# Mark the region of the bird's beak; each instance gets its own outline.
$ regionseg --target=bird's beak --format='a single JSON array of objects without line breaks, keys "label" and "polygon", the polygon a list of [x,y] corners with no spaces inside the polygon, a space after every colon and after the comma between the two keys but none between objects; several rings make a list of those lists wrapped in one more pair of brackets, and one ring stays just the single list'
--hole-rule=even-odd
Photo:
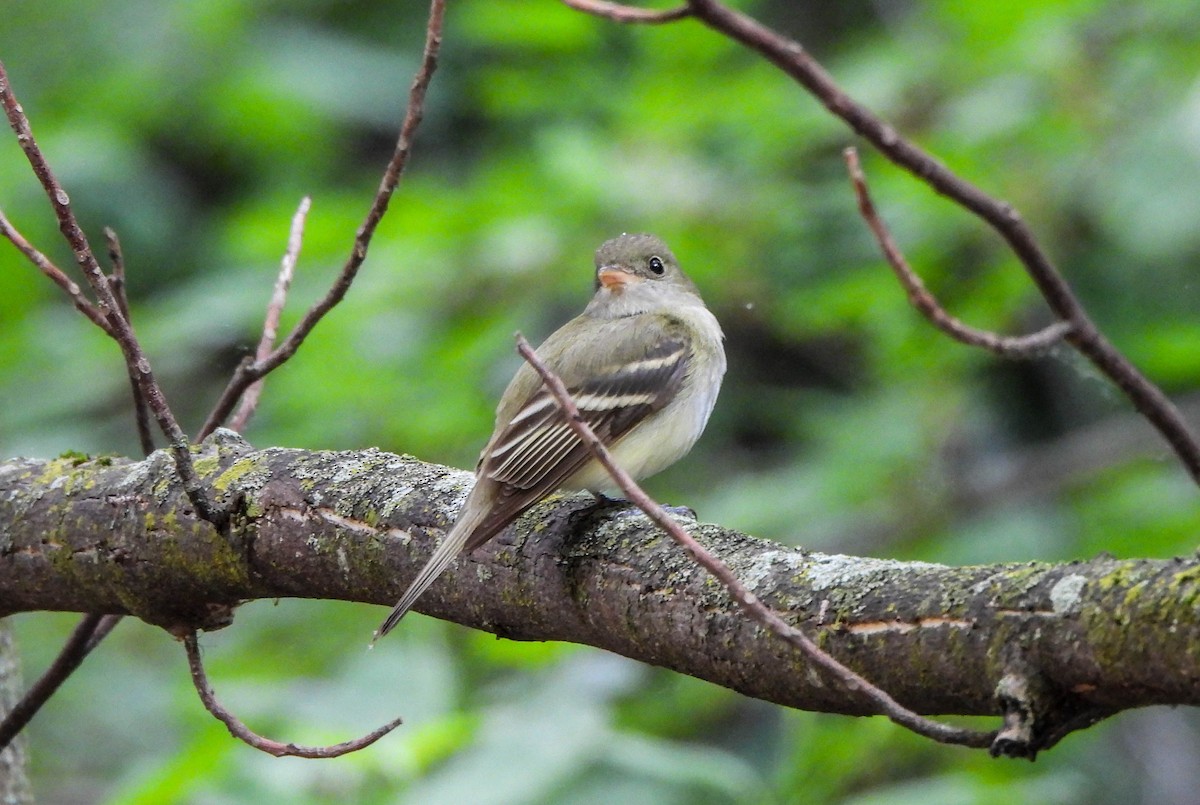
[{"label": "bird's beak", "polygon": [[602,266],[597,273],[597,279],[600,285],[609,290],[619,292],[626,286],[638,281],[637,277],[619,265]]}]

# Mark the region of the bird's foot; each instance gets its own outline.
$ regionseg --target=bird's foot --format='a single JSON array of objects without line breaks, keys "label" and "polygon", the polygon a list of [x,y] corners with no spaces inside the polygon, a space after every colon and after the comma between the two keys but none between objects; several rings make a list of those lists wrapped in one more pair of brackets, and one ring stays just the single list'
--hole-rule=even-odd
[{"label": "bird's foot", "polygon": [[[624,498],[611,497],[601,492],[589,490],[595,499],[593,512],[597,510],[611,506],[625,508],[637,508],[635,504]],[[691,507],[683,506],[663,506],[664,510],[669,514],[694,521],[698,519],[697,513]]]},{"label": "bird's foot", "polygon": [[670,514],[694,521],[698,521],[698,516],[695,510],[687,506],[663,506],[664,510]]}]

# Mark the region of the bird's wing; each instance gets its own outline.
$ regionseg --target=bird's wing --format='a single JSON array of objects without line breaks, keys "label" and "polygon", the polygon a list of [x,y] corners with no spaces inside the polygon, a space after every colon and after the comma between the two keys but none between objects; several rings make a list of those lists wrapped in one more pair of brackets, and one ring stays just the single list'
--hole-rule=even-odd
[{"label": "bird's wing", "polygon": [[[547,494],[561,486],[591,458],[591,450],[573,433],[563,412],[549,390],[540,384],[503,429],[496,432],[480,459],[478,475],[499,485],[489,516],[475,528],[463,549],[467,551],[477,547]],[[592,370],[568,389],[581,415],[603,444],[610,447],[649,415],[663,408],[674,398],[685,378],[691,353],[689,340],[672,327],[655,327],[656,332],[620,333],[610,366]]]}]

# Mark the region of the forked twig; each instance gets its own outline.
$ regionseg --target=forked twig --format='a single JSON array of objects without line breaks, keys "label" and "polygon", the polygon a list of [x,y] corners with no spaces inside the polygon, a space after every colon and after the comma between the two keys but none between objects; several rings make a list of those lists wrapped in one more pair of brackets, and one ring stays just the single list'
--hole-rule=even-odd
[{"label": "forked twig", "polygon": [[1200,442],[1171,400],[1145,376],[1100,332],[1019,213],[1010,205],[991,196],[972,183],[960,177],[845,93],[832,77],[799,43],[783,36],[750,17],[715,0],[687,0],[692,16],[720,33],[761,54],[804,87],[830,111],[876,147],[888,159],[986,222],[1007,242],[1053,312],[1072,327],[1065,339],[1115,383],[1169,444],[1194,480],[1200,484]]},{"label": "forked twig", "polygon": [[808,660],[834,677],[849,691],[859,693],[871,701],[880,713],[916,733],[940,742],[975,747],[989,747],[995,738],[996,732],[986,733],[957,728],[919,715],[896,702],[891,696],[823,651],[803,632],[785,621],[745,587],[727,566],[710,553],[668,516],[662,506],[652,500],[618,464],[583,419],[561,379],[549,369],[523,337],[516,335],[518,353],[536,370],[567,416],[568,424],[606,470],[630,501],[691,554],[695,560],[718,580],[749,616],[798,649]]},{"label": "forked twig", "polygon": [[333,745],[321,747],[299,745],[292,743],[282,743],[256,734],[216,700],[215,694],[205,672],[200,654],[196,632],[193,630],[183,637],[193,683],[206,709],[226,726],[231,735],[254,748],[277,757],[300,757],[314,759],[338,757],[364,748],[372,744],[401,724],[403,719],[398,718],[358,738]]},{"label": "forked twig", "polygon": [[[130,377],[135,379],[142,395],[167,439],[185,492],[201,517],[220,529],[226,525],[227,513],[209,500],[200,481],[190,456],[188,440],[177,422],[153,373],[150,362],[141,347],[127,319],[121,314],[120,305],[73,211],[68,194],[58,181],[36,142],[28,120],[13,91],[4,65],[0,61],[0,103],[23,151],[50,202],[62,233],[98,300],[97,310],[108,326],[100,325],[119,344]],[[23,250],[28,258],[35,259]]]},{"label": "forked twig", "polygon": [[0,210],[0,234],[10,241],[31,263],[68,295],[74,306],[90,320],[105,332],[112,336],[111,326],[100,309],[84,295],[79,285],[71,279],[44,254],[35,248],[11,223]]},{"label": "forked twig", "polygon": [[[176,423],[131,327],[125,288],[124,261],[119,241],[111,229],[104,230],[114,273],[105,275],[73,213],[68,195],[58,182],[35,141],[28,121],[13,92],[4,66],[0,62],[0,103],[34,172],[49,197],[62,231],[100,303],[93,303],[67,275],[27,241],[0,212],[0,234],[8,239],[40,270],[66,292],[78,309],[119,343],[127,364],[138,414],[139,435],[146,452],[153,450],[145,413],[148,406],[168,438],[183,485],[199,515],[222,528],[226,512],[216,510],[205,496],[190,458],[187,439]],[[343,297],[362,261],[371,236],[383,214],[406,161],[415,129],[420,121],[425,91],[435,67],[445,0],[433,0],[424,59],[414,84],[399,144],[341,276],[323,301],[314,306],[281,349],[271,354],[276,366],[291,356],[317,320]],[[4,745],[11,741],[83,659],[120,620],[120,616],[86,615],[50,668],[0,724]],[[206,706],[236,734],[269,753],[330,758],[368,745],[399,724],[398,720],[362,738],[332,747],[312,748],[280,744],[237,729],[237,720],[216,703],[204,677],[193,635],[189,658],[194,654],[193,675]],[[263,342],[272,343],[298,249],[300,233],[309,202],[306,198],[296,216],[285,262],[268,313]],[[242,423],[254,409],[252,401],[242,409]],[[260,370],[259,378],[273,367]]]},{"label": "forked twig", "polygon": [[[276,340],[281,316],[292,280],[302,243],[305,221],[311,206],[311,198],[305,195],[293,217],[287,245],[264,320],[263,332],[255,356],[255,361],[262,361],[269,357]],[[241,434],[256,409],[265,379],[259,378],[246,389],[238,409],[230,420],[229,428]]]},{"label": "forked twig", "polygon": [[910,301],[935,327],[962,343],[983,348],[1002,356],[1014,358],[1027,358],[1041,355],[1064,338],[1073,329],[1070,322],[1061,321],[1050,325],[1037,332],[1022,336],[1006,336],[969,326],[949,314],[926,287],[907,261],[874,207],[856,149],[848,146],[843,152],[857,197],[860,213],[872,231],[887,261],[907,293]]},{"label": "forked twig", "polygon": [[[1118,386],[1143,416],[1158,430],[1196,482],[1200,484],[1200,442],[1173,402],[1132,364],[1097,328],[1068,284],[1017,211],[956,174],[847,94],[799,42],[789,39],[747,15],[714,0],[687,0],[688,14],[717,32],[760,54],[800,84],[832,113],[879,150],[884,156],[935,190],[981,218],[1007,242],[1055,315],[1072,328],[1061,336]],[[571,7],[621,22],[651,21],[642,17],[656,13],[614,4],[611,8],[597,0],[572,0]]]},{"label": "forked twig", "polygon": [[[91,652],[115,627],[124,616],[89,614],[83,616],[53,662],[35,683],[26,690],[21,699],[0,724],[0,749],[8,745]],[[47,258],[30,245],[0,213],[0,232],[71,297],[77,308],[108,334],[112,335],[108,322],[96,306],[84,297],[79,287]],[[105,232],[110,260],[113,265],[112,286],[123,316],[129,321],[128,307],[124,286],[124,263],[116,233],[106,227]],[[153,452],[145,403],[135,378],[130,377],[140,441],[145,455]]]},{"label": "forked twig", "polygon": [[441,42],[445,0],[432,0],[427,28],[422,61],[411,85],[408,105],[394,152],[384,172],[380,185],[366,216],[356,235],[351,251],[339,275],[325,296],[311,307],[279,346],[265,358],[243,362],[238,367],[197,435],[197,440],[202,440],[225,420],[249,386],[288,360],[324,315],[343,299],[364,260],[376,227],[385,213],[407,163],[416,131],[423,117],[426,92],[436,68]]},{"label": "forked twig", "polygon": [[[30,686],[0,724],[0,749],[8,745],[91,652],[123,618],[119,615],[88,614],[81,619],[53,662],[34,684]],[[30,244],[0,212],[0,233],[9,240],[37,267],[69,296],[76,308],[108,335],[116,337],[111,325],[99,308],[84,296],[79,286],[43,254]],[[128,308],[124,290],[124,267],[118,240],[112,230],[106,228],[105,233],[113,266],[113,289],[123,317],[128,321]],[[145,403],[135,377],[130,376],[140,440],[146,456],[154,449],[150,437]]]}]

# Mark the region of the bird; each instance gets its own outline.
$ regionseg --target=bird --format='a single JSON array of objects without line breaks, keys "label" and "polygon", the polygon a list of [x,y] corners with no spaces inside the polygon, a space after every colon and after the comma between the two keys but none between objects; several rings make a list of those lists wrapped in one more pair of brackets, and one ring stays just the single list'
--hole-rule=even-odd
[{"label": "bird", "polygon": [[[726,368],[722,328],[661,238],[647,234],[622,234],[603,243],[595,253],[594,295],[582,313],[554,332],[535,350],[539,357],[564,383],[584,419],[622,468],[637,480],[661,471],[687,454],[703,432],[716,401]],[[498,403],[494,429],[477,462],[475,482],[449,531],[373,636],[373,642],[389,633],[457,556],[475,550],[548,495],[559,489],[588,490],[599,496],[615,488],[606,470],[570,427],[560,405],[527,362],[518,369]]]}]

